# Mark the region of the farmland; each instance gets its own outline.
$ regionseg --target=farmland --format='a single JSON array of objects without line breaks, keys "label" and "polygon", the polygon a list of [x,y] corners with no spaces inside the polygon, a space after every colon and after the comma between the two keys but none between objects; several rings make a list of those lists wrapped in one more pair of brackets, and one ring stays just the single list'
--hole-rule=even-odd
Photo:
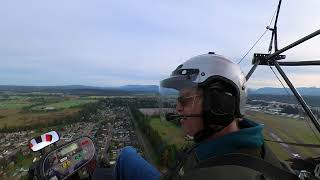
[{"label": "farmland", "polygon": [[37,94],[31,93],[8,93],[0,95],[0,128],[6,128],[28,126],[35,124],[45,124],[50,122],[56,119],[70,115],[76,113],[80,110],[81,106],[85,104],[97,102],[98,100],[95,98],[75,96],[67,96],[63,94],[59,94],[41,93]]},{"label": "farmland", "polygon": [[[273,115],[260,112],[248,111],[247,110],[246,117],[247,118],[264,124],[264,133],[265,139],[274,140],[278,140],[286,142],[294,143],[315,144],[319,144],[318,138],[314,135],[313,130],[318,137],[319,135],[311,123],[310,121],[309,125],[306,120],[283,117],[277,115]],[[267,142],[267,143],[279,158],[285,160],[289,158],[292,158],[293,154],[298,154],[302,157],[312,157],[317,156],[320,152],[320,150],[315,148],[308,148],[301,146],[295,146],[277,143],[271,142]],[[309,128],[312,127],[313,131]]]},{"label": "farmland", "polygon": [[96,100],[88,99],[69,99],[67,100],[63,100],[60,102],[58,102],[50,104],[41,105],[33,107],[32,110],[46,110],[50,109],[55,110],[59,110],[69,108],[78,107],[84,104],[95,102],[96,102]]}]

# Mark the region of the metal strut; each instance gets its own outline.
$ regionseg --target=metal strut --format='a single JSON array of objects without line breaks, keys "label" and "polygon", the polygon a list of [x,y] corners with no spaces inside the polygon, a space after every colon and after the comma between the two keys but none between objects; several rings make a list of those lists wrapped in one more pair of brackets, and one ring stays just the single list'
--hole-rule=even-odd
[{"label": "metal strut", "polygon": [[[306,41],[320,34],[320,29],[304,37],[289,45],[275,52],[274,53],[267,56],[263,59],[260,58],[253,61],[254,63],[254,65],[250,70],[246,76],[246,78],[247,82],[257,67],[259,64],[260,66],[260,61],[268,61],[274,58],[284,52]],[[271,62],[270,62],[271,64],[273,63]]]},{"label": "metal strut", "polygon": [[[282,0],[279,0],[279,3],[278,4],[276,16],[274,26],[273,28],[267,27],[266,27],[267,29],[272,31],[272,34],[269,46],[269,50],[268,51],[270,55],[272,51],[272,44],[274,41],[275,48],[275,52],[279,51],[278,50],[277,33],[277,25],[280,9]],[[246,80],[248,81],[248,80],[253,73],[256,69],[259,64],[259,61],[256,61],[254,64],[254,65],[250,70],[246,76]],[[281,53],[280,51],[279,55]]]},{"label": "metal strut", "polygon": [[320,132],[320,125],[315,116],[312,112],[308,105],[306,103],[302,96],[299,93],[291,82],[282,69],[277,61],[276,60],[273,62],[278,71],[281,75],[293,93],[299,102],[302,106],[304,110],[310,118],[313,123],[319,132]]},{"label": "metal strut", "polygon": [[267,27],[267,29],[272,31],[272,34],[269,46],[269,55],[272,51],[272,43],[274,42],[275,51],[278,51],[278,43],[277,38],[278,40],[277,36],[278,38],[277,33],[277,26],[278,18],[280,10],[282,0],[279,0],[278,6],[277,8],[277,12],[275,21],[274,26],[273,28]]},{"label": "metal strut", "polygon": [[[256,69],[258,65],[266,65],[271,66],[269,65],[275,66],[278,71],[289,87],[303,108],[306,113],[309,117],[319,132],[320,132],[320,124],[315,116],[303,98],[291,82],[282,69],[280,65],[289,66],[295,66],[316,65],[320,65],[320,61],[311,61],[289,62],[278,62],[278,60],[285,59],[285,55],[279,55],[282,53],[308,40],[320,34],[320,29],[310,34],[279,50],[278,51],[277,32],[277,24],[279,12],[280,12],[281,0],[279,2],[277,9],[277,13],[275,21],[273,28],[267,27],[267,29],[271,30],[272,34],[271,39],[268,50],[269,54],[260,54],[254,53],[254,57],[252,62],[253,66],[250,70],[246,76],[247,82],[251,76]],[[274,42],[275,52],[271,54],[272,50],[272,45]]]}]

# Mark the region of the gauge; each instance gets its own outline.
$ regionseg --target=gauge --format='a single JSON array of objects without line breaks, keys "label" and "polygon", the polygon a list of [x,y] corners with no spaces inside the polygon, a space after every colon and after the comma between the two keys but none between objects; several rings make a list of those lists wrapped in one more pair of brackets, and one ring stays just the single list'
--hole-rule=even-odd
[{"label": "gauge", "polygon": [[42,173],[47,180],[48,180],[54,177],[58,179],[65,179],[77,171],[88,163],[92,160],[95,154],[95,147],[93,141],[88,137],[82,137],[77,139],[62,146],[50,152],[44,159],[42,166]]}]

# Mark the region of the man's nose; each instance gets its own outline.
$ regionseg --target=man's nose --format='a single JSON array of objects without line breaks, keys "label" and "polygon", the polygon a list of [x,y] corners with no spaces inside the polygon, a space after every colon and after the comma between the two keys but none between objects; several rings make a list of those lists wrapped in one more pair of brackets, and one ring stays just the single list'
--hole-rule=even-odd
[{"label": "man's nose", "polygon": [[177,101],[176,108],[177,113],[182,114],[183,108],[183,106],[178,102]]}]

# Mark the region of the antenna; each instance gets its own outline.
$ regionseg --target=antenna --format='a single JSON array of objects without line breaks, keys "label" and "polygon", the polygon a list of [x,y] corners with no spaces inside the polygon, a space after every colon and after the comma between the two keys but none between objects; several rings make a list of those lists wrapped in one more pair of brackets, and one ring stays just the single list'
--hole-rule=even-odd
[{"label": "antenna", "polygon": [[[301,66],[316,65],[320,65],[320,60],[310,61],[306,61],[284,62],[278,62],[278,60],[284,59],[287,57],[284,55],[279,55],[282,53],[308,40],[320,34],[320,29],[294,42],[279,50],[278,49],[277,38],[278,40],[277,31],[277,24],[282,0],[279,0],[275,22],[273,28],[267,27],[272,33],[272,34],[268,50],[269,54],[265,54],[255,53],[254,54],[252,62],[253,66],[250,70],[246,76],[247,82],[251,76],[258,66],[259,65],[275,66],[278,71],[287,84],[294,95],[303,108],[306,113],[309,117],[319,132],[320,132],[320,124],[303,98],[291,82],[282,69],[281,66]],[[274,53],[272,53],[272,44],[274,44]]]}]

